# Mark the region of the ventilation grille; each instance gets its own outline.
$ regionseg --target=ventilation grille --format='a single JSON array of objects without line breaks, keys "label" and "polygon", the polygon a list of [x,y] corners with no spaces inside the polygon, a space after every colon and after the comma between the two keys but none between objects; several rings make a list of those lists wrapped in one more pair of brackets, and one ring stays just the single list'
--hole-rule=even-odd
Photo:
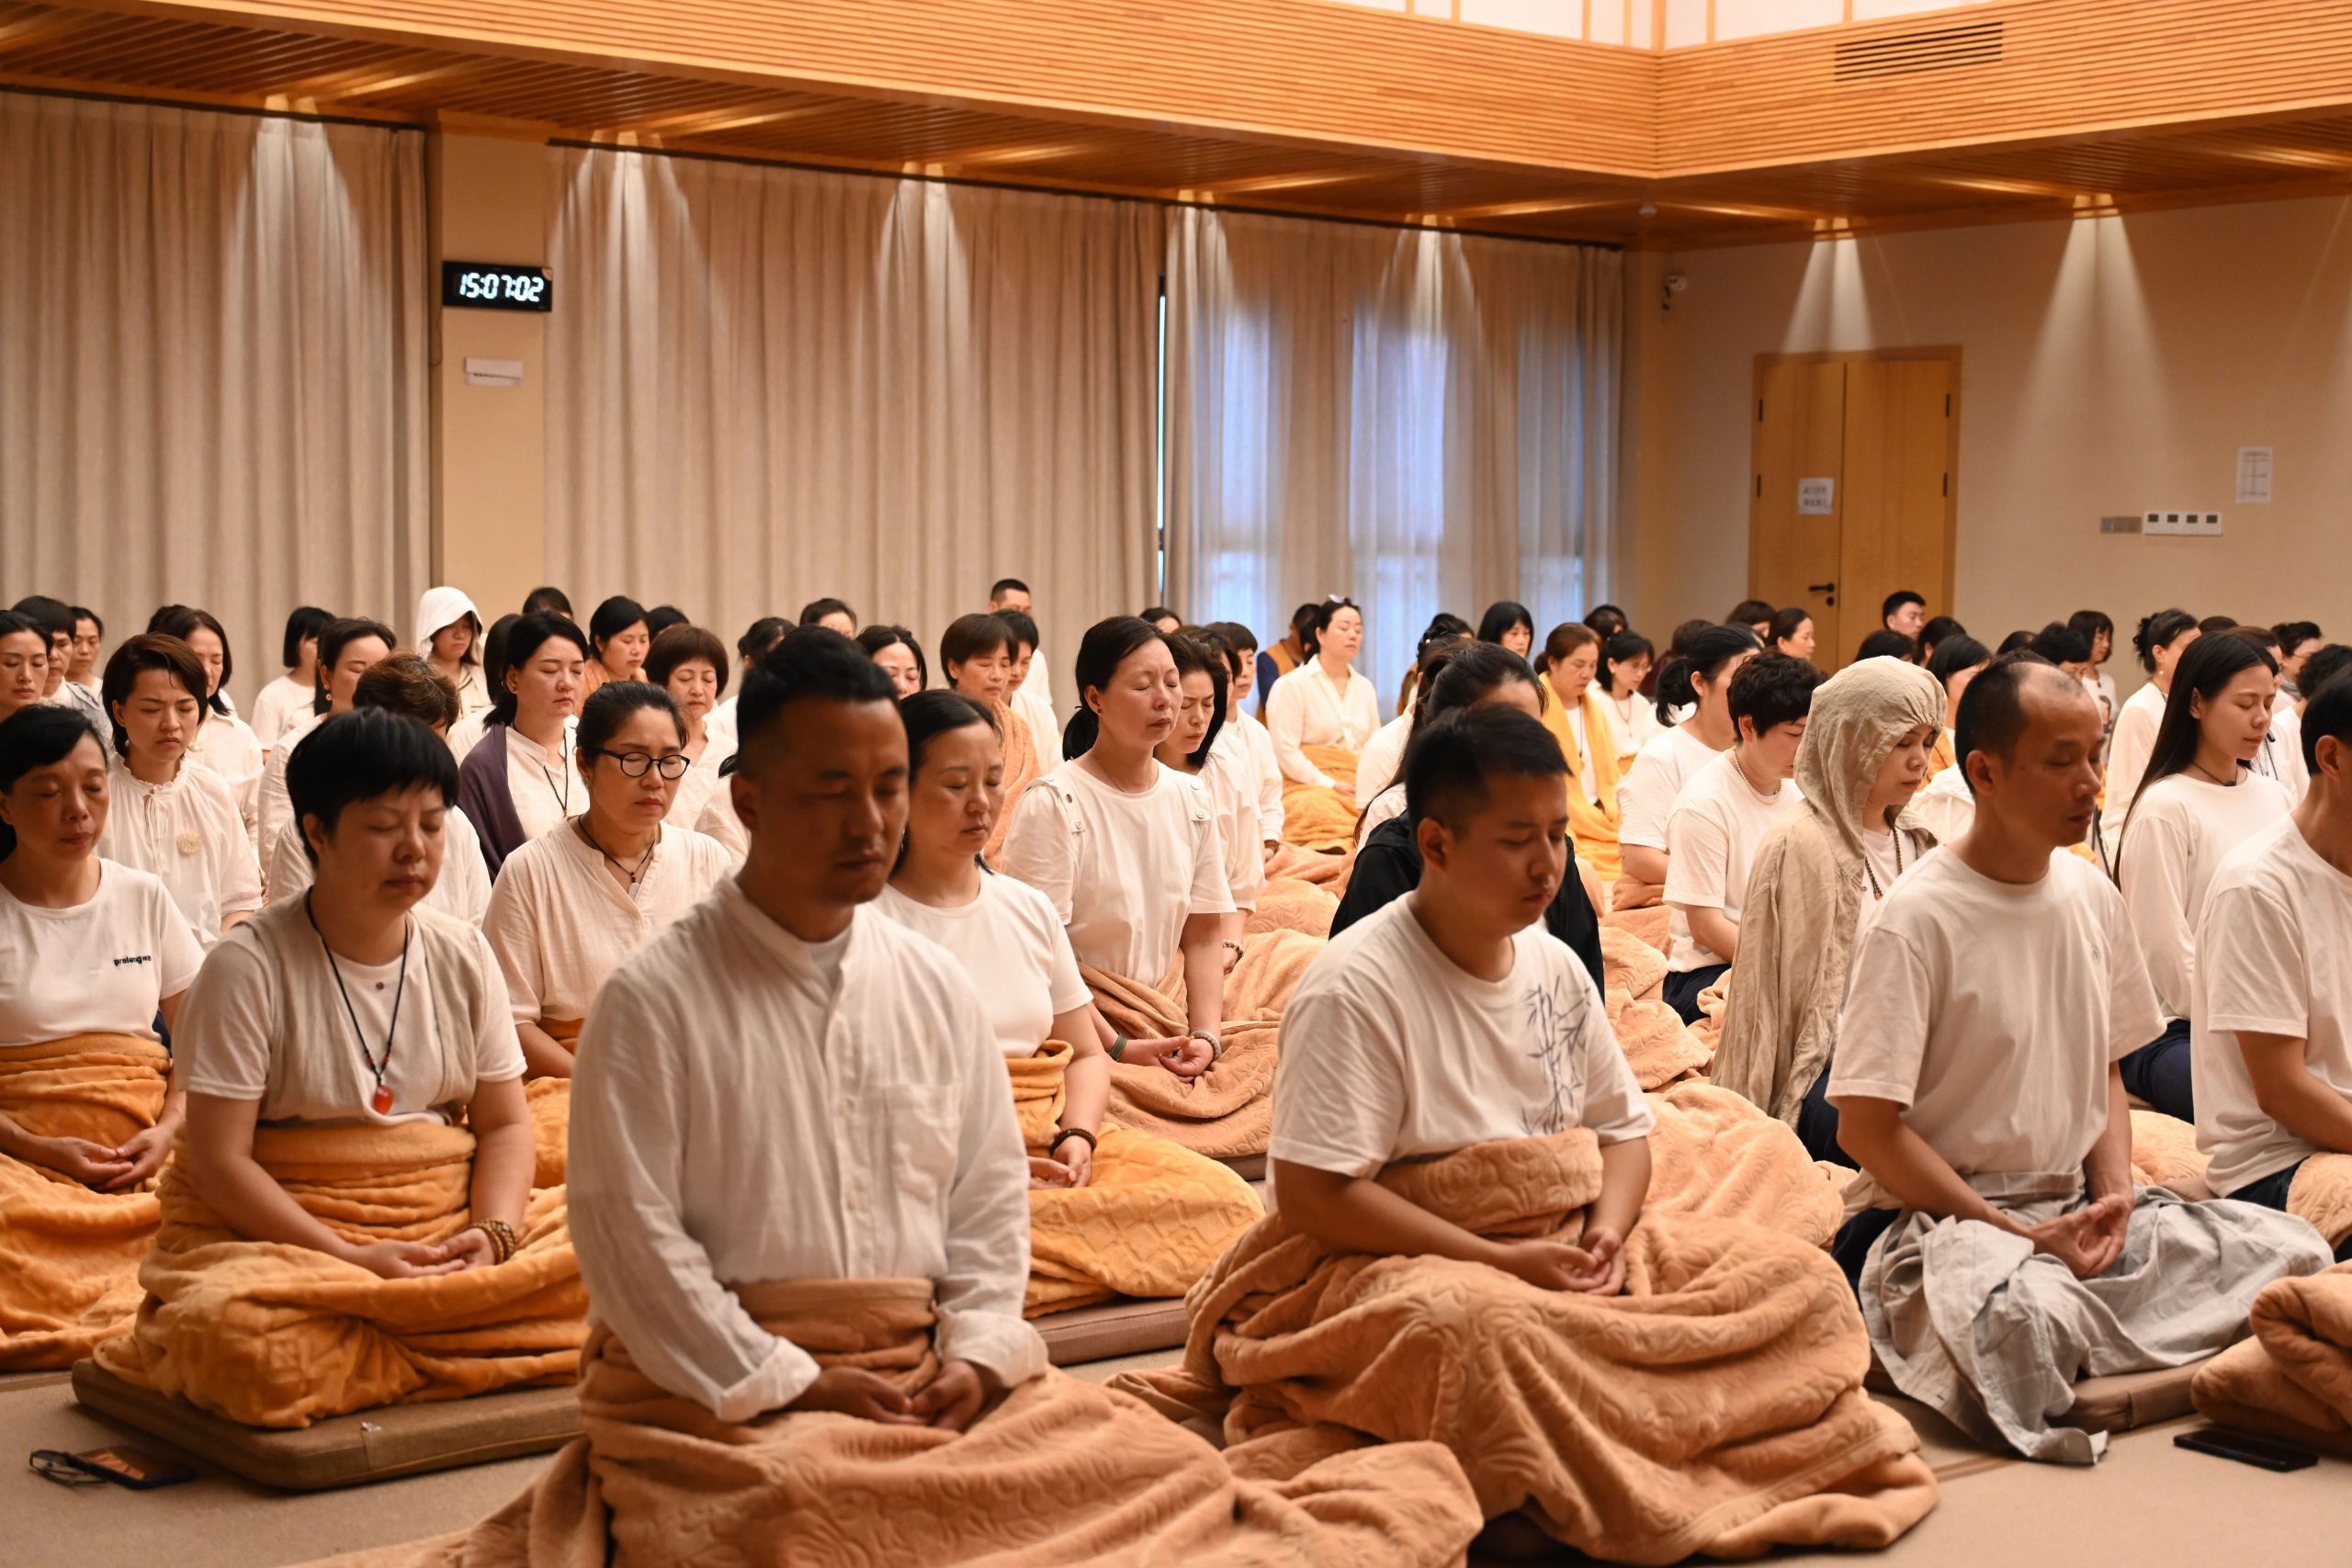
[{"label": "ventilation grille", "polygon": [[2003,51],[2003,22],[1993,20],[1903,34],[1840,42],[1834,50],[1834,81],[1843,84],[1926,73],[1999,62]]}]

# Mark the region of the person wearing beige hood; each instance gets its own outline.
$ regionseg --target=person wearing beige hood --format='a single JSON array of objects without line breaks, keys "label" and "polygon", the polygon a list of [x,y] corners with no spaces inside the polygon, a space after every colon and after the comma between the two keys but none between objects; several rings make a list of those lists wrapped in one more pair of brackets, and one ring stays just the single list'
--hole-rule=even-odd
[{"label": "person wearing beige hood", "polygon": [[450,680],[458,689],[464,718],[488,710],[493,703],[481,670],[483,626],[476,604],[461,589],[435,585],[422,594],[417,613],[413,648],[428,660],[435,671]]},{"label": "person wearing beige hood", "polygon": [[1853,952],[1877,907],[1896,878],[1915,866],[1937,840],[1909,812],[1944,717],[1944,693],[1925,670],[1891,658],[1873,658],[1849,666],[1816,689],[1794,768],[1804,803],[1761,843],[1747,884],[1739,953],[1711,1077],[1792,1125],[1815,1158],[1848,1162],[1837,1142],[1838,1114],[1820,1091],[1826,1080]]}]

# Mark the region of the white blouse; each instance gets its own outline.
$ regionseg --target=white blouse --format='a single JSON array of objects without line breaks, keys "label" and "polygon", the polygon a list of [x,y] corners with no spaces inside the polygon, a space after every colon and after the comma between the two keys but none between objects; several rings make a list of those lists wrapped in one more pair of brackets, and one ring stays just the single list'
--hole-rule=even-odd
[{"label": "white blouse", "polygon": [[680,778],[666,819],[679,826],[700,830],[698,824],[707,807],[722,784],[718,770],[737,750],[733,733],[722,737],[710,731],[707,722],[704,751]]},{"label": "white blouse", "polygon": [[573,825],[535,838],[508,857],[492,889],[483,931],[499,959],[517,1023],[584,1019],[603,983],[629,955],[701,901],[732,869],[725,848],[691,829],[666,826],[637,885],[626,888],[611,874],[602,853],[588,844]]},{"label": "white blouse", "polygon": [[1295,782],[1327,787],[1335,782],[1305,758],[1302,748],[1307,745],[1336,745],[1360,754],[1380,726],[1378,700],[1369,679],[1351,671],[1343,689],[1322,667],[1318,656],[1277,681],[1268,698],[1266,722],[1283,776]]},{"label": "white blouse", "polygon": [[314,699],[314,688],[289,676],[280,676],[265,686],[256,697],[249,724],[264,750],[274,746],[286,731],[309,716]]},{"label": "white blouse", "polygon": [[250,727],[232,715],[208,713],[187,745],[187,755],[223,779],[257,848],[264,840],[260,836],[261,808],[268,751]]},{"label": "white blouse", "polygon": [[206,768],[183,762],[175,780],[157,785],[139,780],[120,755],[108,756],[109,810],[96,852],[108,860],[149,873],[161,879],[207,953],[220,941],[231,918],[249,915],[264,906],[261,873],[250,837],[225,781]]},{"label": "white blouse", "polygon": [[756,908],[731,879],[610,976],[582,1034],[571,1094],[569,1210],[572,1241],[599,1319],[613,1326],[656,1384],[736,1422],[797,1400],[820,1371],[809,1353],[760,1326],[729,1287],[761,1281],[923,1278],[936,1282],[938,1355],[974,1362],[1009,1387],[1042,1373],[1044,1343],[1021,1315],[1029,1267],[1028,1173],[1002,1057],[966,972],[952,955],[867,906],[831,943],[804,943]]},{"label": "white blouse", "polygon": [[566,718],[563,734],[553,752],[545,751],[534,741],[510,725],[506,735],[507,781],[511,800],[526,840],[536,840],[570,818],[586,810],[586,788],[576,768],[577,716]]},{"label": "white blouse", "polygon": [[[294,818],[286,775],[292,752],[326,715],[306,715],[288,728],[268,750],[266,768],[258,787],[258,815],[254,824],[257,853],[263,846],[274,846],[286,827]],[[199,729],[199,736],[213,727],[209,720]]]}]

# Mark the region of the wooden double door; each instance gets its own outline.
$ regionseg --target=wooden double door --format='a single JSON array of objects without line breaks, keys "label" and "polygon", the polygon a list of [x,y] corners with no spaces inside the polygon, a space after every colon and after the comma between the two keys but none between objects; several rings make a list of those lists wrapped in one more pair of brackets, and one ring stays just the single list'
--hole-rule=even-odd
[{"label": "wooden double door", "polygon": [[1881,626],[1881,607],[1887,595],[1907,588],[1922,594],[1932,615],[1951,613],[1957,490],[1958,351],[1925,349],[1868,355],[1758,355],[1756,371],[1749,588],[1751,595],[1779,607],[1804,606],[1815,619],[1817,664],[1826,671],[1850,661],[1863,638]]}]

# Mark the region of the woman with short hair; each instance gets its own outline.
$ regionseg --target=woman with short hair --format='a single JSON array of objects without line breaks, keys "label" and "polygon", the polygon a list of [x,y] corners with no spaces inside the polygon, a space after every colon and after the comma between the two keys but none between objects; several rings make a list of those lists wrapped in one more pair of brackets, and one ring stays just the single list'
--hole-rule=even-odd
[{"label": "woman with short hair", "polygon": [[677,706],[685,732],[684,750],[690,763],[674,794],[669,818],[683,827],[695,828],[717,791],[720,767],[735,751],[734,735],[716,736],[708,722],[728,688],[730,664],[724,646],[713,633],[690,624],[674,625],[655,637],[645,664],[646,682],[666,692]]},{"label": "woman with short hair", "polygon": [[1604,699],[1593,689],[1601,654],[1601,639],[1590,627],[1571,621],[1555,627],[1546,639],[1540,679],[1547,696],[1543,720],[1559,742],[1570,770],[1566,790],[1571,829],[1579,859],[1590,864],[1605,885],[1623,875],[1620,852],[1619,750]]},{"label": "woman with short hair", "polygon": [[110,806],[97,852],[109,860],[150,873],[164,883],[203,948],[209,952],[229,930],[263,908],[262,874],[253,843],[226,782],[205,767],[189,765],[190,747],[206,721],[205,671],[187,644],[155,633],[127,638],[108,661],[100,688],[113,736],[108,768]]},{"label": "woman with short hair", "polygon": [[594,653],[585,675],[583,698],[607,681],[639,681],[651,637],[645,609],[627,595],[614,595],[602,602],[591,616],[588,631]]},{"label": "woman with short hair", "polygon": [[502,690],[485,719],[483,738],[468,751],[460,767],[459,803],[480,837],[484,857],[494,882],[505,859],[523,845],[548,832],[576,812],[583,795],[571,739],[592,660],[588,637],[569,619],[551,612],[537,612],[516,620],[492,666]]},{"label": "woman with short hair", "polygon": [[666,820],[688,763],[685,724],[667,692],[641,682],[613,682],[591,695],[582,712],[575,738],[578,774],[582,785],[580,813],[510,853],[494,886],[483,928],[501,966],[531,1077],[570,1077],[572,1043],[604,979],[654,936],[701,901],[732,868],[725,849],[701,834]]},{"label": "woman with short hair", "polygon": [[1488,606],[1482,616],[1476,631],[1476,640],[1498,644],[1524,659],[1529,657],[1533,646],[1533,626],[1532,614],[1524,604],[1510,601],[1499,601]]},{"label": "woman with short hair", "polygon": [[[1008,798],[1014,798],[1044,771],[1032,730],[1009,701],[1017,657],[1017,637],[1010,623],[994,614],[976,613],[956,617],[943,633],[939,649],[943,676],[950,689],[989,708],[1004,742],[1006,774],[1003,788]],[[991,859],[1000,852],[1010,820],[998,824],[995,840],[987,847]]]},{"label": "woman with short hair", "polygon": [[344,617],[332,623],[320,634],[317,675],[312,715],[288,729],[270,750],[261,785],[257,830],[259,845],[271,845],[294,816],[286,781],[290,760],[310,730],[327,716],[350,711],[358,680],[368,668],[391,653],[397,646],[395,634],[384,624],[362,617]]},{"label": "woman with short hair", "polygon": [[1642,748],[1661,730],[1653,704],[1642,695],[1655,659],[1655,649],[1650,640],[1635,631],[1624,630],[1611,635],[1604,641],[1595,683],[1600,689],[1617,743],[1620,781]]},{"label": "woman with short hair", "polygon": [[[1731,746],[1738,733],[1726,707],[1729,684],[1740,667],[1761,654],[1760,640],[1744,625],[1725,625],[1691,629],[1682,650],[1659,671],[1655,712],[1661,732],[1643,747],[1620,784],[1620,855],[1626,880],[1639,887],[1611,895],[1612,911],[1657,902],[1669,870],[1667,832],[1668,818],[1685,781]],[[1688,714],[1677,722],[1678,709]]]}]

